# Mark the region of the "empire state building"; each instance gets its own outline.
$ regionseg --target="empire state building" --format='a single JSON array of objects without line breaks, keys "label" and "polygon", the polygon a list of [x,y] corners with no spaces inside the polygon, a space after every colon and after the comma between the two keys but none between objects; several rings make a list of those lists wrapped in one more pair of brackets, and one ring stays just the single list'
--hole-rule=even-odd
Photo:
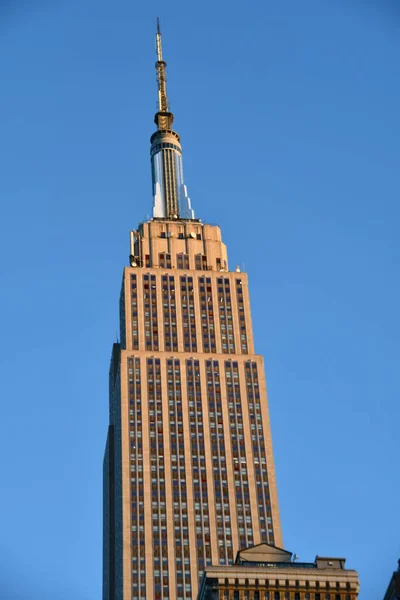
[{"label": "empire state building", "polygon": [[196,217],[184,180],[180,138],[173,128],[173,115],[169,110],[166,86],[166,64],[163,59],[159,26],[157,36],[158,111],[155,117],[156,130],[151,137],[151,158],[153,217],[130,232],[130,264],[124,268],[120,301],[120,342],[113,345],[109,381],[109,424],[104,461],[104,493],[103,600],[196,600],[201,575],[212,565],[227,566],[233,564],[238,551],[263,542],[280,547],[282,543],[263,358],[255,353],[247,273],[229,269],[227,252],[218,226],[206,224]]}]

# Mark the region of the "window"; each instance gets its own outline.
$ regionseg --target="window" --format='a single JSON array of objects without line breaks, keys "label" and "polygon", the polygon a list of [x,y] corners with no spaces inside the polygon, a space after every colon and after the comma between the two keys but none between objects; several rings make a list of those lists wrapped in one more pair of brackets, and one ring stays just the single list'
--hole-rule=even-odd
[{"label": "window", "polygon": [[195,257],[195,269],[198,270],[207,270],[207,258],[206,256],[201,254],[197,254]]},{"label": "window", "polygon": [[166,268],[170,269],[171,267],[171,255],[167,253],[160,253],[159,256],[159,266],[162,268]]},{"label": "window", "polygon": [[181,254],[177,254],[176,261],[177,265],[177,269],[189,269],[189,256],[188,254],[180,253]]}]

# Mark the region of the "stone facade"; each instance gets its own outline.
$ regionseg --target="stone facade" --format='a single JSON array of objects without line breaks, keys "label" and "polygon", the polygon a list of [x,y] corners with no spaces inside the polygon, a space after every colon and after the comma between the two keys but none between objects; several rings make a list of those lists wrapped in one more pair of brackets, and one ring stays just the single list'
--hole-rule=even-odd
[{"label": "stone facade", "polygon": [[235,565],[228,567],[215,566],[207,569],[203,577],[199,593],[198,600],[357,600],[359,589],[359,581],[356,571],[345,569],[345,559],[316,557],[314,563],[305,563],[293,562],[291,553],[265,544],[239,552]]},{"label": "stone facade", "polygon": [[[114,418],[115,456],[107,455],[107,482],[114,482],[116,497],[112,506],[121,507],[120,515],[107,531],[122,531],[122,539],[104,540],[112,550],[105,557],[122,555],[122,563],[106,566],[111,579],[116,581],[116,599],[170,600],[196,598],[201,575],[211,564],[232,565],[238,549],[264,541],[281,545],[281,533],[263,359],[255,354],[247,275],[237,270],[229,272],[227,253],[219,228],[196,221],[155,219],[141,224],[132,237],[130,266],[124,269],[121,297],[121,342],[118,357],[118,376],[112,377],[119,389],[111,389],[110,396],[118,405],[118,423]],[[109,515],[109,495],[104,511]],[[117,371],[113,352],[112,371]],[[115,465],[115,473],[110,473],[110,465]]]}]

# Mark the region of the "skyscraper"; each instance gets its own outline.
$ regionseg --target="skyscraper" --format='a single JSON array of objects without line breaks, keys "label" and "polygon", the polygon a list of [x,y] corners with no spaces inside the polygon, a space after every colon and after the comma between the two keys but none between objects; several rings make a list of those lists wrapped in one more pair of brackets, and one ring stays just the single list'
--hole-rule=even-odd
[{"label": "skyscraper", "polygon": [[169,110],[166,86],[166,64],[163,60],[159,27],[157,33],[157,62],[159,110],[155,116],[157,129],[151,137],[151,165],[153,192],[153,218],[130,233],[130,266],[124,268],[120,304],[120,342],[113,345],[110,372],[110,420],[104,462],[104,555],[103,600],[179,600],[196,598],[200,578],[208,566],[233,564],[238,550],[263,542],[278,546],[282,543],[263,359],[255,354],[247,275],[239,270],[229,271],[227,252],[218,226],[206,224],[196,217],[184,183],[180,137],[173,129],[173,115]]}]

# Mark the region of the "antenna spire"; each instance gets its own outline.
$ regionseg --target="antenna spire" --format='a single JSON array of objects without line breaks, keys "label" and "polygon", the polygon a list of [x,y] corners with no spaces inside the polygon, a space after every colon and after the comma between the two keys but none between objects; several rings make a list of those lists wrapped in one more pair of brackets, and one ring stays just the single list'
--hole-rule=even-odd
[{"label": "antenna spire", "polygon": [[164,113],[169,113],[168,105],[168,101],[166,87],[166,64],[162,57],[162,43],[161,36],[160,21],[157,17],[157,29],[156,42],[157,60],[156,65],[158,85],[158,106],[159,112]]},{"label": "antenna spire", "polygon": [[158,60],[158,61],[162,62],[162,51],[161,36],[160,21],[158,17],[157,18],[157,28],[156,45]]},{"label": "antenna spire", "polygon": [[166,86],[166,63],[163,59],[160,21],[157,17],[156,42],[156,48],[157,58],[156,65],[158,88],[158,110],[154,118],[157,128],[151,137],[151,153],[153,196],[153,218],[176,219],[182,218],[191,220],[195,218],[191,203],[183,177],[182,152],[179,135],[173,129],[174,115],[169,110]]}]

